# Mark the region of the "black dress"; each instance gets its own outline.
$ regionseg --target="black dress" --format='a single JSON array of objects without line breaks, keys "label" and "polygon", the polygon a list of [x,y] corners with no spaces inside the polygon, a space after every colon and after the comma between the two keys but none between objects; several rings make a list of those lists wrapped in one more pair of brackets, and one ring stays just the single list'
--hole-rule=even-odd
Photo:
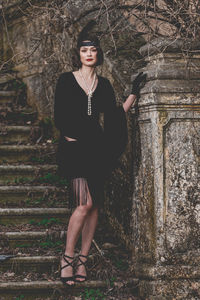
[{"label": "black dress", "polygon": [[[104,181],[116,166],[118,159],[124,150],[127,143],[127,125],[125,112],[122,106],[117,106],[114,91],[108,79],[98,75],[98,83],[91,100],[92,116],[87,114],[88,97],[85,92],[78,83],[72,72],[66,72],[61,74],[57,82],[55,94],[54,113],[55,126],[60,130],[60,136],[57,154],[58,172],[60,176],[64,177],[70,181],[72,206],[87,203],[88,195],[89,191],[94,205],[101,205],[103,200]],[[104,113],[104,128],[100,125],[99,118],[100,113]],[[64,136],[76,139],[76,141],[67,141]]]}]

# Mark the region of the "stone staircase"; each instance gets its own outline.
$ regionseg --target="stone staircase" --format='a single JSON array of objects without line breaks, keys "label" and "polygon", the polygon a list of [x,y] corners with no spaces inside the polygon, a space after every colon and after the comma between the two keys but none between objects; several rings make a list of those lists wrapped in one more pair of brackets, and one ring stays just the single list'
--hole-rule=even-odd
[{"label": "stone staircase", "polygon": [[[19,300],[40,299],[90,299],[80,294],[86,291],[99,291],[100,295],[106,290],[113,289],[114,282],[112,278],[112,289],[110,282],[103,279],[91,280],[71,288],[63,286],[59,279],[59,269],[60,257],[65,241],[65,231],[70,212],[68,208],[68,196],[66,184],[56,174],[55,153],[56,145],[43,140],[39,143],[41,132],[37,122],[37,114],[26,105],[22,107],[15,105],[16,90],[3,90],[12,87],[12,79],[5,74],[0,76],[0,112],[0,235],[0,255],[9,255],[13,256],[0,262],[0,300],[11,299]],[[130,285],[135,292],[136,280],[127,279],[122,287]],[[104,229],[100,227],[98,235],[101,246],[102,234],[105,239]],[[128,299],[127,296],[117,296],[113,299]],[[97,295],[95,299],[104,299]],[[96,249],[91,257],[95,257]],[[116,279],[115,286],[119,283]],[[110,299],[108,295],[105,299]]]}]

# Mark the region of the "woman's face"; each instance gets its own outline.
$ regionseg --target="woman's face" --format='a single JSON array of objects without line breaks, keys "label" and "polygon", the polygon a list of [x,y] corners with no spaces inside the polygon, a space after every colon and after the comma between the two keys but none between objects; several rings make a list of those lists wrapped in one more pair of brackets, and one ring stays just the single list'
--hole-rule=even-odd
[{"label": "woman's face", "polygon": [[97,48],[94,46],[81,46],[80,49],[80,60],[82,64],[86,66],[90,66],[92,67],[96,65],[97,61]]}]

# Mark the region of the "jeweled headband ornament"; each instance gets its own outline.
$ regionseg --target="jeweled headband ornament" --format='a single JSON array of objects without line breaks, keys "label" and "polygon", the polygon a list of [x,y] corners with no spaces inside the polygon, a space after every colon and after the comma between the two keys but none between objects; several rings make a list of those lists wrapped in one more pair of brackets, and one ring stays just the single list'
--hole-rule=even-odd
[{"label": "jeweled headband ornament", "polygon": [[80,46],[91,46],[98,47],[99,45],[93,41],[82,41],[80,44]]}]

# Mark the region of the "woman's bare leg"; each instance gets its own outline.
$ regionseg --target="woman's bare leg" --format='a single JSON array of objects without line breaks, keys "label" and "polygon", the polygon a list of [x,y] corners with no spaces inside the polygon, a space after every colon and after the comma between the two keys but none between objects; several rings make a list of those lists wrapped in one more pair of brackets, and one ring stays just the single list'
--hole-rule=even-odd
[{"label": "woman's bare leg", "polygon": [[[67,233],[66,244],[65,254],[71,257],[75,256],[74,255],[74,252],[75,246],[79,236],[84,224],[86,218],[92,206],[88,203],[87,205],[81,205],[76,208],[71,216],[69,221]],[[62,277],[68,277],[72,276],[74,270],[70,267],[65,267],[67,268],[62,269],[61,274]],[[62,259],[61,262],[61,266],[63,266],[67,263]],[[72,284],[75,282],[68,281],[68,284]],[[71,262],[70,258],[68,260]]]},{"label": "woman's bare leg", "polygon": [[[82,231],[82,239],[81,254],[85,256],[87,256],[89,252],[97,224],[98,218],[98,209],[97,207],[93,207],[88,214],[84,222],[84,225]],[[76,273],[77,274],[85,276],[86,276],[86,270],[84,266],[85,265],[81,265],[77,268]],[[81,256],[81,259],[84,263],[86,260],[86,258],[82,257]],[[79,278],[78,280],[82,281],[83,279]]]},{"label": "woman's bare leg", "polygon": [[[74,249],[82,229],[82,239],[81,254],[88,255],[97,224],[98,218],[98,208],[93,206],[91,195],[87,185],[87,204],[78,206],[73,213],[70,219],[67,232],[66,247],[65,254],[72,257],[74,256]],[[72,276],[73,272],[72,268],[69,267],[63,270],[62,277]],[[86,271],[84,266],[80,266],[77,270],[76,274],[82,275],[86,275]],[[68,284],[73,284],[73,282],[68,281]],[[61,265],[65,262],[61,261]],[[84,261],[84,258],[81,259]]]}]

